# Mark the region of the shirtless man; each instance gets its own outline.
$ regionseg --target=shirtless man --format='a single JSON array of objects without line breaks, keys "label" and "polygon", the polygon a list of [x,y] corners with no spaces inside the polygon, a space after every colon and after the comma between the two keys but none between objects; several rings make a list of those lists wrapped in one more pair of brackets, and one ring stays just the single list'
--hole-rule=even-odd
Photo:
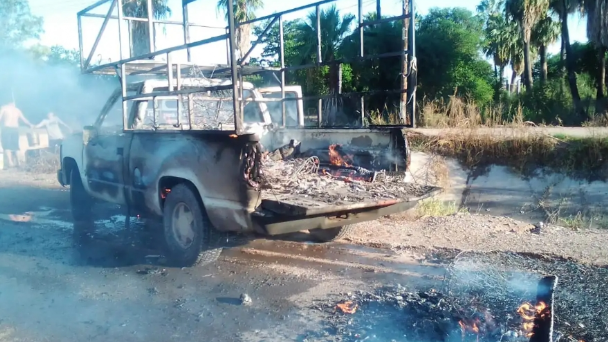
[{"label": "shirtless man", "polygon": [[19,122],[20,120],[31,127],[33,126],[23,115],[23,113],[16,107],[14,101],[1,107],[0,108],[0,131],[2,147],[6,154],[7,168],[14,167],[13,155],[18,164],[18,159],[16,153],[19,149]]}]

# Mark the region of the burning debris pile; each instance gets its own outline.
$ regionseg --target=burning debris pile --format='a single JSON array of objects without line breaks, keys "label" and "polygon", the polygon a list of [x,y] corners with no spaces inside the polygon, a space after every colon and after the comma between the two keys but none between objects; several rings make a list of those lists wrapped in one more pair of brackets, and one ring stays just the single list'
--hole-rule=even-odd
[{"label": "burning debris pile", "polygon": [[[301,153],[299,149],[300,145],[292,140],[290,144],[272,152],[266,154],[264,158],[264,166],[263,187],[270,190],[271,196],[290,195],[296,194],[300,197],[338,205],[366,201],[377,201],[406,200],[410,198],[421,196],[429,192],[429,187],[404,182],[405,172],[390,172],[374,169],[374,165],[381,164],[367,151],[351,151],[337,144],[331,145],[326,149],[314,150]],[[366,167],[356,165],[364,163]]]}]

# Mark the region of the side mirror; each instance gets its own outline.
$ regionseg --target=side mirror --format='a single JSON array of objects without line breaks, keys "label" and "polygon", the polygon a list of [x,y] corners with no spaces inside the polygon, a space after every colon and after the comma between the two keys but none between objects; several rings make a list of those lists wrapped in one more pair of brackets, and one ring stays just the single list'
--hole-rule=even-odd
[{"label": "side mirror", "polygon": [[97,128],[94,126],[84,126],[83,129],[83,141],[84,145],[87,145],[89,141],[96,137],[98,132],[97,133]]}]

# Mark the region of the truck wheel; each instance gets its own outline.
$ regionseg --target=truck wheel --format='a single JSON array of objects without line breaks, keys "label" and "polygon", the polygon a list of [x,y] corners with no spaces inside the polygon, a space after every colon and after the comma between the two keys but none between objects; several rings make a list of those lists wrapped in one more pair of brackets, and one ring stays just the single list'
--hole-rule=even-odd
[{"label": "truck wheel", "polygon": [[93,199],[89,195],[84,188],[80,175],[77,169],[73,169],[70,174],[70,198],[71,210],[74,222],[73,238],[78,242],[83,242],[84,239],[90,236],[93,231],[94,226],[92,216]]},{"label": "truck wheel", "polygon": [[213,248],[211,245],[211,235],[213,231],[212,225],[196,195],[186,184],[179,184],[172,188],[166,198],[163,213],[163,224],[164,238],[166,246],[168,259],[176,266],[181,267],[186,267],[198,264],[206,264],[214,262],[221,255],[222,248]]},{"label": "truck wheel", "polygon": [[347,237],[351,232],[354,229],[354,225],[347,225],[335,228],[325,229],[313,229],[309,230],[310,235],[316,240],[320,242],[329,242],[341,239]]}]

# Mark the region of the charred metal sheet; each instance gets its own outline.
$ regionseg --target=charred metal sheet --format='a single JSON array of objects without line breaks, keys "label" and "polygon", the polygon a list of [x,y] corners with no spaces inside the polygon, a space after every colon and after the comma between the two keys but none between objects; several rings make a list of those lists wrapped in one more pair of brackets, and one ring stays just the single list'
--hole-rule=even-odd
[{"label": "charred metal sheet", "polygon": [[537,311],[533,322],[532,335],[529,340],[531,342],[553,342],[554,316],[555,309],[554,294],[558,279],[556,276],[546,276],[539,281],[537,291]]}]

